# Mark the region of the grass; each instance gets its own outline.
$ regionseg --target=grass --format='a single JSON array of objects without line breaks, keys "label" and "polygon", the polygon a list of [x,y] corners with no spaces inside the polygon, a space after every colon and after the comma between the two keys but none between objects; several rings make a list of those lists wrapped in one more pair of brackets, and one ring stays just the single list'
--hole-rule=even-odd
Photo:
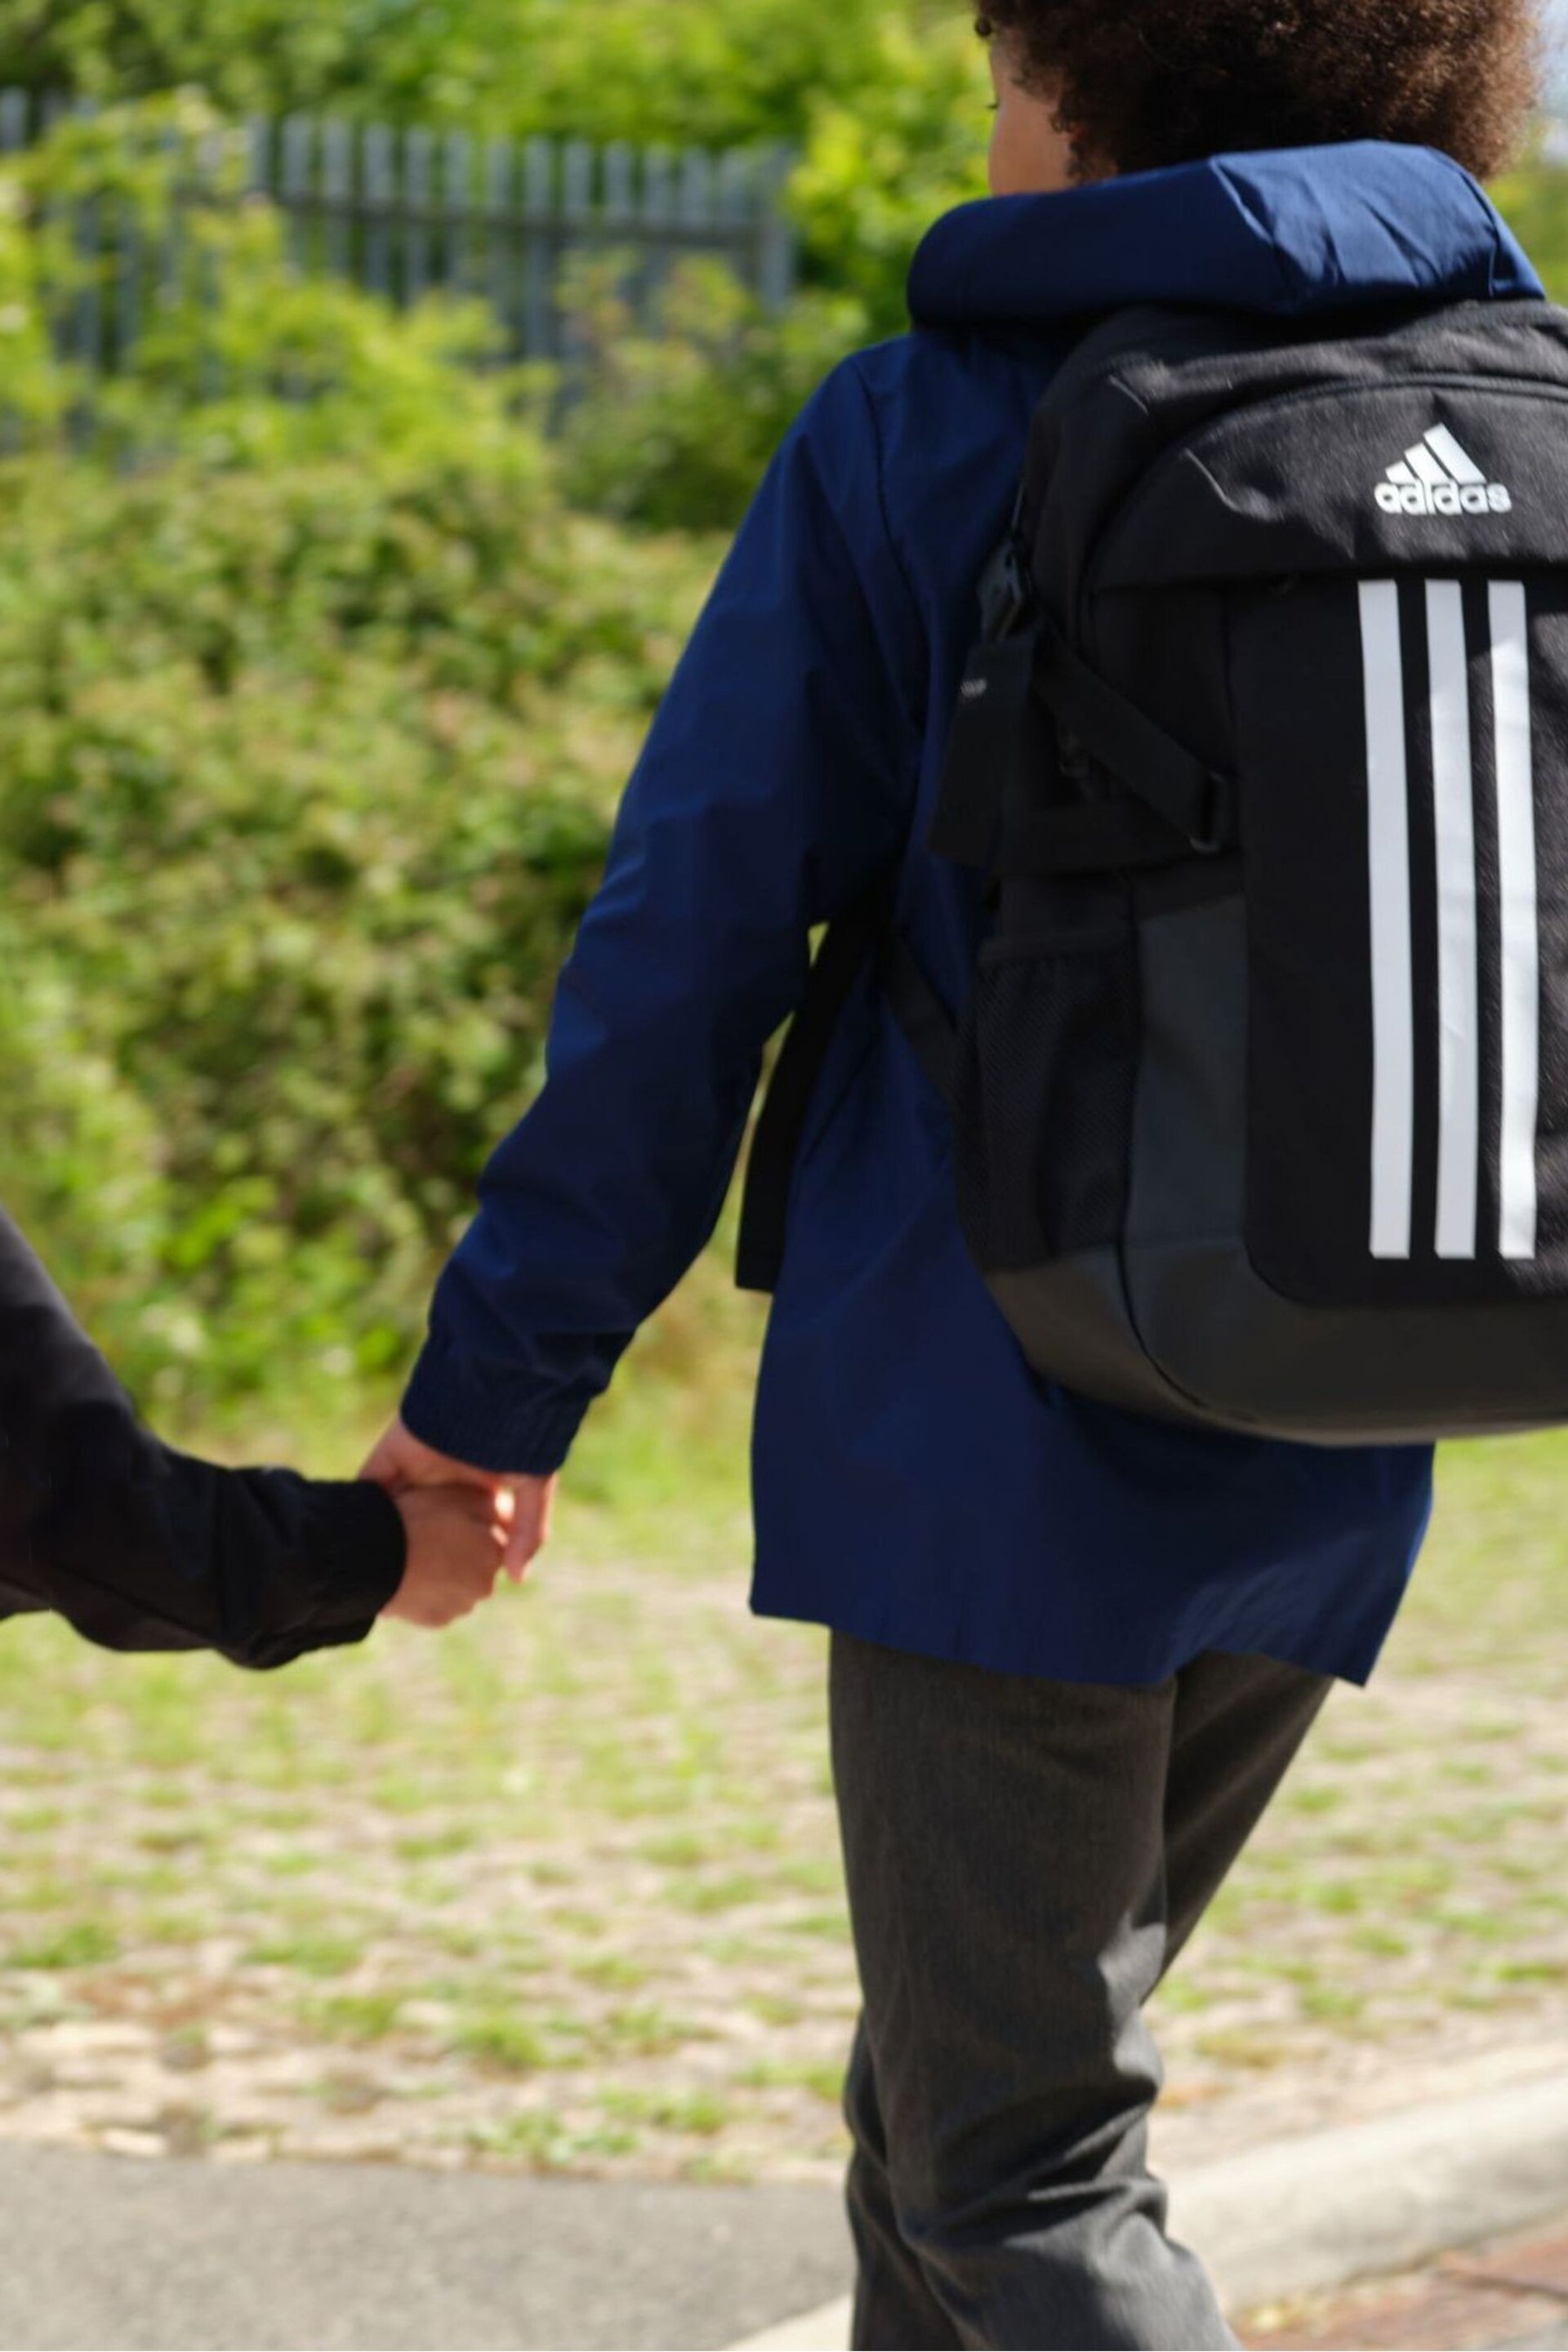
[{"label": "grass", "polygon": [[[743,1611],[746,1334],[737,1325],[660,1442],[649,1382],[636,1381],[584,1450],[590,1471],[568,1490],[557,1554],[531,1590],[438,1643],[391,1628],[365,1649],[254,1683],[205,1661],[109,1661],[44,1622],[0,1635],[0,2089],[9,2131],[163,2131],[167,2143],[235,2148],[721,2177],[830,2170],[841,2155],[835,2091],[857,2004],[825,1759],[822,1637],[804,1628],[756,1625]],[[1370,1695],[1339,1693],[1300,1769],[1160,2002],[1174,2105],[1212,2101],[1346,2054],[1430,2053],[1476,2034],[1521,2041],[1568,2030],[1568,1898],[1561,1883],[1568,1745],[1568,1439],[1457,1449],[1443,1463],[1438,1525],[1386,1665]],[[683,1371],[679,1326],[645,1343],[654,1370]]]},{"label": "grass", "polygon": [[487,2070],[521,2074],[538,2073],[548,2062],[548,2047],[542,2037],[511,2008],[485,2012],[464,2024],[456,2036],[455,2047]]},{"label": "grass", "polygon": [[82,1921],[62,1926],[43,1939],[14,1945],[7,1954],[7,1968],[13,1971],[78,1970],[102,1966],[116,1958],[118,1947],[113,1933],[94,1921]]}]

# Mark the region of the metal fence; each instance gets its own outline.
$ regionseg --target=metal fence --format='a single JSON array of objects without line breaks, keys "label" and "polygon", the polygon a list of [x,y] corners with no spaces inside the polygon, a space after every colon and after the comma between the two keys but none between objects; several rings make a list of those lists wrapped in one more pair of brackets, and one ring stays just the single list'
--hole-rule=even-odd
[{"label": "metal fence", "polygon": [[[536,138],[520,142],[341,120],[297,117],[243,125],[244,185],[279,207],[300,267],[344,278],[401,307],[439,289],[485,299],[503,323],[510,353],[533,361],[562,357],[567,335],[561,294],[569,268],[580,257],[614,253],[626,259],[620,287],[642,325],[657,330],[658,291],[673,263],[690,256],[720,257],[772,312],[786,305],[795,284],[795,241],[781,194],[792,158],[780,146],[718,153]],[[73,110],[68,103],[13,89],[0,91],[0,155],[31,146]],[[72,355],[89,361],[122,348],[134,331],[134,320],[89,317],[80,302],[73,307]]]}]

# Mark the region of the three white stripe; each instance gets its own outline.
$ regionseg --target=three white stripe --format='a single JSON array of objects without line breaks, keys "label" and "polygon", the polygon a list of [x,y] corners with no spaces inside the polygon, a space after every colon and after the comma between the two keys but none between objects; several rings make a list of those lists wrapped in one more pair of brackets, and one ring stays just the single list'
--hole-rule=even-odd
[{"label": "three white stripe", "polygon": [[[1373,580],[1360,589],[1367,734],[1373,1063],[1371,1250],[1376,1259],[1408,1259],[1412,1253],[1415,1121],[1415,1024],[1405,695],[1397,583]],[[1439,1068],[1437,1193],[1435,1245],[1439,1259],[1476,1257],[1480,1147],[1480,1033],[1478,905],[1468,666],[1462,593],[1457,581],[1426,583],[1433,803],[1436,862]],[[1540,988],[1527,614],[1522,584],[1499,582],[1489,590],[1499,860],[1502,1019],[1499,1247],[1505,1259],[1531,1258],[1536,1250]]]},{"label": "three white stripe", "polygon": [[1473,1259],[1477,1253],[1480,1081],[1477,892],[1468,658],[1461,589],[1457,582],[1433,580],[1426,583],[1431,719],[1431,748],[1436,875],[1439,1059],[1439,1116],[1436,1251],[1440,1259]]},{"label": "three white stripe", "polygon": [[1415,1080],[1414,1003],[1405,706],[1397,584],[1390,580],[1363,583],[1360,596],[1366,705],[1371,902],[1371,965],[1373,1038],[1371,1252],[1376,1259],[1409,1259],[1412,1246]]},{"label": "three white stripe", "polygon": [[1528,613],[1522,583],[1495,582],[1489,591],[1501,937],[1502,1013],[1501,1045],[1500,1253],[1505,1259],[1532,1259],[1537,1248],[1537,1141],[1540,1077],[1540,969],[1533,768],[1529,672]]}]

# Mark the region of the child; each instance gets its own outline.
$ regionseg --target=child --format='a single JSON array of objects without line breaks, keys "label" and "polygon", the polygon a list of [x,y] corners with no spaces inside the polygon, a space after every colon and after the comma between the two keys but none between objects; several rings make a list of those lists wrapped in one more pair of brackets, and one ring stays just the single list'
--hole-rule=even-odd
[{"label": "child", "polygon": [[152,1438],[14,1224],[0,1212],[0,1617],[53,1609],[91,1641],[120,1651],[213,1648],[247,1668],[279,1667],[310,1650],[358,1642],[405,1596],[415,1622],[439,1626],[468,1613],[491,1592],[501,1563],[499,1515],[490,1497],[470,1483],[391,1497],[375,1485],[320,1485],[278,1470],[227,1471],[173,1452]]},{"label": "child", "polygon": [[[1141,1420],[1035,1378],[963,1247],[945,1108],[868,971],[843,1017],[810,1106],[762,1377],[755,1444],[758,1610],[832,1628],[833,1748],[865,2011],[849,2086],[860,2346],[1220,2346],[1232,2340],[1200,2264],[1169,2241],[1145,2136],[1161,2074],[1143,2006],[1227,1875],[1336,1679],[1365,1680],[1400,1603],[1430,1508],[1430,1455],[1421,1447],[1308,1448]],[[950,1012],[967,995],[986,922],[982,889],[926,845],[984,567],[1007,526],[1033,411],[1086,329],[1127,305],[1193,306],[1294,328],[1424,302],[1539,296],[1531,269],[1473,180],[1502,164],[1528,121],[1532,41],[1528,0],[994,0],[987,19],[997,100],[992,200],[963,207],[931,231],[910,279],[914,331],[839,368],[786,439],[665,701],[623,809],[606,878],[561,983],[543,1094],[488,1172],[479,1216],[441,1284],[428,1348],[374,1468],[387,1478],[453,1475],[454,1463],[525,1476],[519,1524],[536,1530],[579,1423],[628,1341],[707,1240],[739,1150],[766,1040],[804,998],[813,930],[894,882],[899,929]]]}]

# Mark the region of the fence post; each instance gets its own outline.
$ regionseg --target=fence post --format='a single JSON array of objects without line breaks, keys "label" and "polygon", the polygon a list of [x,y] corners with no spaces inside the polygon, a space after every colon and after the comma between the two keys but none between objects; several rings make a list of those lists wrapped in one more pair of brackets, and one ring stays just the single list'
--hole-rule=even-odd
[{"label": "fence post", "polygon": [[254,117],[248,119],[244,127],[246,163],[244,194],[266,197],[270,197],[272,182],[271,164],[273,126],[267,118]]},{"label": "fence post", "polygon": [[405,135],[403,185],[405,233],[405,298],[411,306],[422,299],[430,281],[432,241],[432,184],[433,136],[427,130],[410,129]]},{"label": "fence post", "polygon": [[116,209],[114,226],[115,257],[113,289],[113,331],[112,364],[119,367],[134,349],[140,333],[142,305],[144,255],[139,231],[131,206],[122,200]]},{"label": "fence post", "polygon": [[552,142],[542,138],[530,139],[524,152],[524,213],[525,246],[522,333],[523,354],[531,361],[551,357],[553,342],[554,226],[553,222],[555,157]]},{"label": "fence post", "polygon": [[364,282],[371,292],[389,301],[395,297],[392,249],[392,222],[395,188],[395,161],[394,134],[386,125],[372,124],[365,131],[363,150],[363,200],[364,217]]},{"label": "fence post", "polygon": [[316,125],[308,118],[294,115],[282,123],[279,197],[288,219],[290,249],[297,267],[308,269],[311,257],[312,168]]},{"label": "fence post", "polygon": [[605,149],[603,155],[603,196],[601,217],[606,236],[611,238],[623,237],[630,232],[635,221],[634,189],[634,152],[626,142],[616,142]]},{"label": "fence post", "polygon": [[776,316],[788,307],[795,290],[797,269],[797,242],[795,226],[787,206],[787,184],[792,173],[794,158],[788,147],[775,144],[767,151],[759,173],[758,294],[764,310]]},{"label": "fence post", "polygon": [[0,153],[14,153],[26,148],[30,142],[30,103],[27,91],[16,89],[8,89],[0,93]]},{"label": "fence post", "polygon": [[473,227],[473,144],[468,135],[455,131],[447,136],[444,158],[444,210],[447,226],[447,249],[444,279],[454,293],[466,297],[475,289],[475,242]]},{"label": "fence post", "polygon": [[754,160],[743,151],[731,150],[719,159],[716,175],[716,215],[728,255],[737,264],[744,257],[748,232],[754,210]]},{"label": "fence post", "polygon": [[341,278],[353,277],[353,184],[355,140],[353,127],[342,120],[328,120],[321,127],[321,194],[323,216],[322,247],[328,268]]},{"label": "fence post", "polygon": [[564,145],[562,159],[562,219],[567,230],[585,231],[592,216],[595,151],[586,141],[574,139]]},{"label": "fence post", "polygon": [[682,226],[695,243],[704,242],[713,227],[712,177],[710,158],[704,149],[687,150],[682,158],[680,174],[679,215]]},{"label": "fence post", "polygon": [[483,160],[483,199],[486,298],[502,325],[508,347],[514,348],[522,341],[517,294],[517,236],[516,151],[510,140],[492,139],[486,143]]},{"label": "fence post", "polygon": [[673,181],[673,159],[668,150],[657,146],[645,152],[642,219],[647,243],[647,257],[642,274],[642,320],[645,326],[649,322],[668,272],[670,242],[675,224]]}]

